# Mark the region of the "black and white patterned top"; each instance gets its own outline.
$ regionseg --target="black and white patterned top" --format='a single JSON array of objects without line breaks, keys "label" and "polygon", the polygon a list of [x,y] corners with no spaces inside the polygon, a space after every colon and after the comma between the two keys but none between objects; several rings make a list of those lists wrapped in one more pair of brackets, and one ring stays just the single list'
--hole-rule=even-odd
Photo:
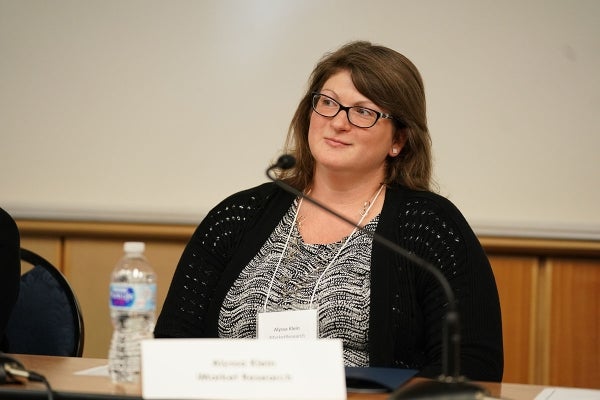
[{"label": "black and white patterned top", "polygon": [[[319,324],[319,336],[323,338],[341,338],[344,345],[344,365],[349,366],[369,366],[368,334],[370,305],[370,271],[372,239],[369,235],[357,230],[346,244],[346,238],[331,244],[308,244],[303,241],[294,220],[298,205],[297,199],[251,262],[245,267],[228,292],[222,305],[218,322],[219,337],[234,338],[256,338],[256,313],[264,310],[273,311],[305,309],[311,306],[311,296],[315,293],[312,306],[318,306]],[[377,226],[379,215],[366,225],[365,229],[374,232]],[[317,289],[314,288],[322,274]]]}]

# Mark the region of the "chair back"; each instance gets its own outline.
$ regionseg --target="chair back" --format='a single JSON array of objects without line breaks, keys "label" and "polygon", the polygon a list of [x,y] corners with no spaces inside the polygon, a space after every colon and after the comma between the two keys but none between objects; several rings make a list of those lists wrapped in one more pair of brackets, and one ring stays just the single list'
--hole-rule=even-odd
[{"label": "chair back", "polygon": [[12,312],[5,332],[8,342],[8,353],[81,357],[83,352],[84,336],[84,324],[80,306],[73,290],[64,275],[48,261],[34,252],[21,248],[21,260],[34,266],[22,275],[18,299]]}]

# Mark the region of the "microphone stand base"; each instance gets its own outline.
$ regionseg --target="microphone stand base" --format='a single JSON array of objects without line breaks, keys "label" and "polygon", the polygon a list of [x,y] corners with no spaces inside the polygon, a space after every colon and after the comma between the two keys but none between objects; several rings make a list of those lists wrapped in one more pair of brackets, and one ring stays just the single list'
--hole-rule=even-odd
[{"label": "microphone stand base", "polygon": [[439,380],[428,380],[398,388],[389,397],[390,400],[417,400],[421,399],[442,400],[480,400],[489,394],[486,389],[478,385],[461,380],[462,381],[453,380],[449,381]]}]

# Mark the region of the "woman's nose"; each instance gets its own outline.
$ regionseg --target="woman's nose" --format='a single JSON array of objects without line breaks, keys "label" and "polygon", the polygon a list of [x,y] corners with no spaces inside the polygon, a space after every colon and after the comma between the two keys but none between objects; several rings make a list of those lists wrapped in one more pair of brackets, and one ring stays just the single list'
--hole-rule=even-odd
[{"label": "woman's nose", "polygon": [[340,129],[347,129],[351,126],[350,122],[348,118],[348,110],[343,110],[343,109],[338,112],[338,114],[333,117],[332,118],[332,125]]}]

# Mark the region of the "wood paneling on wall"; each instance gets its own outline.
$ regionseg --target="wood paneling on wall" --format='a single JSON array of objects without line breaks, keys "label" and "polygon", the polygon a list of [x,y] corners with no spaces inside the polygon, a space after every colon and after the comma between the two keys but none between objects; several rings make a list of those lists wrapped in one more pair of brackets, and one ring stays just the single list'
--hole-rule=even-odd
[{"label": "wood paneling on wall", "polygon": [[600,266],[597,259],[552,258],[547,261],[546,266],[553,276],[550,283],[551,291],[549,298],[550,317],[548,321],[549,343],[552,356],[549,360],[548,367],[540,383],[565,386],[586,386],[591,382],[596,388],[600,386]]},{"label": "wood paneling on wall", "polygon": [[504,380],[508,382],[528,382],[534,379],[533,362],[536,358],[535,343],[536,328],[533,317],[537,311],[537,302],[535,301],[537,293],[537,270],[538,262],[537,258],[530,256],[523,257],[502,255],[502,256],[489,256],[498,288],[502,313],[504,351],[505,357]]}]

